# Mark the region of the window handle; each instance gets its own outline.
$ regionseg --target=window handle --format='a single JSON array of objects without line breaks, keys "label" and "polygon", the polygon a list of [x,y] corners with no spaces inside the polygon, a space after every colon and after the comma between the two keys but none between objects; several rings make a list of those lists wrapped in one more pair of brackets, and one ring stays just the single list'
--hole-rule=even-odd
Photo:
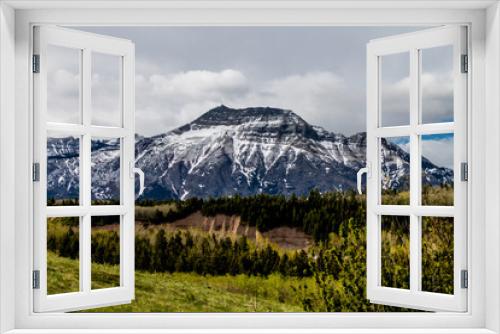
[{"label": "window handle", "polygon": [[370,165],[371,164],[367,163],[367,167],[360,168],[357,173],[357,190],[359,194],[362,194],[362,175],[366,173],[367,175],[367,179],[370,175]]},{"label": "window handle", "polygon": [[137,174],[139,175],[139,192],[136,198],[140,197],[143,193],[145,189],[144,182],[145,184],[145,177],[144,173],[141,168],[135,167],[134,168],[134,164],[133,162],[130,163],[131,177],[132,178],[134,178],[136,173]]},{"label": "window handle", "polygon": [[145,177],[144,176],[144,172],[141,170],[143,169],[137,168],[136,167],[133,169],[134,173],[135,173],[139,175],[139,195],[138,193],[137,197],[140,197],[143,193],[145,189],[144,185],[144,181]]}]

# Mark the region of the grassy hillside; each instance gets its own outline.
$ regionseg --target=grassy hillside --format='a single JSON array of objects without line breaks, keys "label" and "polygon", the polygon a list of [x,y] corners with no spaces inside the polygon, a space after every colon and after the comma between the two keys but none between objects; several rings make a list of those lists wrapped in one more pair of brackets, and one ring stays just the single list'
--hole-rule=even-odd
[{"label": "grassy hillside", "polygon": [[[132,304],[95,310],[110,312],[272,312],[302,311],[315,312],[387,312],[404,310],[370,303],[366,298],[366,214],[363,197],[348,193],[321,194],[312,191],[309,197],[257,196],[246,198],[222,198],[204,201],[195,199],[176,203],[144,203],[135,237],[136,299]],[[424,291],[453,294],[454,225],[453,218],[441,217],[422,217],[422,287]],[[47,231],[47,247],[49,251],[49,293],[78,292],[79,222],[77,218],[59,217],[49,219]],[[382,285],[390,287],[409,288],[410,257],[409,235],[410,225],[409,216],[382,216],[382,248]],[[91,256],[93,263],[93,289],[118,285],[119,241],[118,225],[112,216],[92,220]],[[283,242],[273,242],[270,237],[286,227],[307,236],[310,243],[306,248],[292,249],[284,246]],[[425,191],[432,203],[450,203],[452,196],[451,188],[441,188],[439,192],[431,188]],[[408,193],[395,193],[391,199],[396,203],[403,202]],[[287,232],[281,236],[287,242],[291,234]]]},{"label": "grassy hillside", "polygon": [[[278,275],[271,275],[267,278],[243,276],[204,276],[191,273],[153,273],[136,271],[136,298],[131,304],[90,310],[84,312],[302,312],[303,308],[292,288],[311,279],[282,278]],[[60,257],[49,251],[48,260],[48,285],[51,293],[59,293],[70,287],[78,288],[78,260]],[[94,287],[106,287],[118,277],[118,267],[112,265],[92,264],[93,282]]]}]

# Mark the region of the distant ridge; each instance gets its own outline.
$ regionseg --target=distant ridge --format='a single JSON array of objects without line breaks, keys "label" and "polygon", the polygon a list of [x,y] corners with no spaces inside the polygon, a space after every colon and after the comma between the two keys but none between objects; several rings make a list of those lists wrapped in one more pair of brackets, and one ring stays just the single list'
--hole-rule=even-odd
[{"label": "distant ridge", "polygon": [[[153,199],[183,199],[194,197],[202,198],[235,195],[247,196],[262,193],[292,195],[304,195],[314,188],[322,192],[354,189],[357,170],[365,165],[366,133],[359,133],[348,137],[311,125],[291,110],[267,107],[256,107],[235,109],[222,105],[208,111],[193,121],[167,133],[151,137],[136,136],[136,165],[145,171],[146,187],[143,197]],[[76,174],[71,168],[77,159],[69,153],[75,146],[69,137],[48,140],[49,164],[49,197],[61,198],[74,191],[77,183]],[[407,185],[409,177],[409,155],[400,147],[382,140],[383,187],[393,189]],[[117,177],[116,170],[118,159],[111,154],[114,143],[101,143],[102,147],[93,151],[93,160],[101,161],[96,172],[100,187],[95,190],[94,198],[109,198]],[[425,182],[429,184],[449,184],[453,182],[453,170],[437,166],[423,157],[423,169]]]}]

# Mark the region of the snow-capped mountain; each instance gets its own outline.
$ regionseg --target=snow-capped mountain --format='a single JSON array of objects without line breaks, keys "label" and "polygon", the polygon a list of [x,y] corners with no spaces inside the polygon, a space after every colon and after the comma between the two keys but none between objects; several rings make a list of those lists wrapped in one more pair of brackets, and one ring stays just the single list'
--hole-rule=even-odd
[{"label": "snow-capped mountain", "polygon": [[[320,127],[311,125],[292,111],[266,107],[236,109],[220,106],[209,111],[190,123],[164,134],[152,137],[136,136],[136,165],[144,171],[146,176],[144,198],[161,199],[183,199],[193,197],[213,197],[238,194],[243,196],[261,193],[276,194],[307,194],[313,187],[323,192],[351,189],[355,187],[357,170],[365,165],[366,133],[359,133],[349,137],[327,131]],[[49,158],[48,162],[49,196],[60,198],[66,194],[77,194],[78,158],[72,151],[79,150],[74,138],[53,138],[48,141]],[[107,141],[92,144],[93,178],[93,198],[102,199],[111,198],[116,191],[119,164],[118,143]],[[399,146],[382,140],[383,187],[394,189],[407,185],[409,178],[409,154]],[[449,169],[437,166],[423,158],[423,170],[425,182],[431,184],[448,184],[453,182],[453,172]]]},{"label": "snow-capped mountain", "polygon": [[47,143],[47,198],[66,199],[78,199],[79,195],[79,172],[80,168],[79,164],[80,144],[79,139],[74,137],[65,137],[61,138],[55,137],[49,137]]},{"label": "snow-capped mountain", "polygon": [[[80,140],[75,137],[68,137],[60,138],[50,137],[47,142],[47,199],[78,199],[79,195],[80,158]],[[118,200],[120,197],[119,189],[120,161],[120,141],[117,139],[101,139],[93,138],[91,142],[91,176],[92,200],[106,200],[113,199]]]}]

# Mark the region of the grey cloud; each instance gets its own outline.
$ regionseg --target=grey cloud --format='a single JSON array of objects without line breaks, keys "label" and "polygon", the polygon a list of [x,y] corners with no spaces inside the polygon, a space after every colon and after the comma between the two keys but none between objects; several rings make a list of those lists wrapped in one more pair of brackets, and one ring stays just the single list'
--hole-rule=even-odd
[{"label": "grey cloud", "polygon": [[[325,126],[328,130],[349,134],[365,130],[366,96],[365,88],[366,58],[366,43],[372,39],[422,29],[406,27],[88,27],[79,29],[130,39],[136,44],[137,98],[137,130],[143,134],[160,133],[186,122],[221,102],[236,106],[245,103],[256,105],[268,104],[293,110],[312,123]],[[180,80],[196,73],[218,76],[231,69],[243,75],[245,79],[239,85],[223,87],[203,86],[203,81],[181,88],[177,81],[178,94],[174,94],[171,87],[164,86],[172,83],[175,76]],[[157,81],[154,89],[165,94],[155,94],[150,90],[153,86],[153,81]],[[326,80],[326,74],[336,78],[336,82]],[[280,89],[276,84],[281,84],[288,87]],[[306,82],[316,86],[306,87]],[[197,94],[196,89],[205,94]]]},{"label": "grey cloud", "polygon": [[357,98],[344,88],[343,79],[331,72],[313,72],[300,75],[293,75],[264,82],[250,83],[244,73],[233,70],[224,70],[220,72],[199,71],[178,73],[168,77],[156,75],[149,78],[139,76],[137,80],[137,122],[138,132],[152,135],[161,123],[161,132],[180,126],[192,120],[208,110],[218,105],[223,104],[234,107],[261,106],[272,106],[293,110],[314,125],[320,125],[329,129],[334,128],[341,129],[345,132],[354,131],[359,127],[359,123],[364,121],[364,115],[360,113],[356,114],[350,108],[351,100]]},{"label": "grey cloud", "polygon": [[441,166],[453,169],[453,136],[449,136],[444,138],[437,138],[425,140],[422,141],[422,155],[438,166]]}]

